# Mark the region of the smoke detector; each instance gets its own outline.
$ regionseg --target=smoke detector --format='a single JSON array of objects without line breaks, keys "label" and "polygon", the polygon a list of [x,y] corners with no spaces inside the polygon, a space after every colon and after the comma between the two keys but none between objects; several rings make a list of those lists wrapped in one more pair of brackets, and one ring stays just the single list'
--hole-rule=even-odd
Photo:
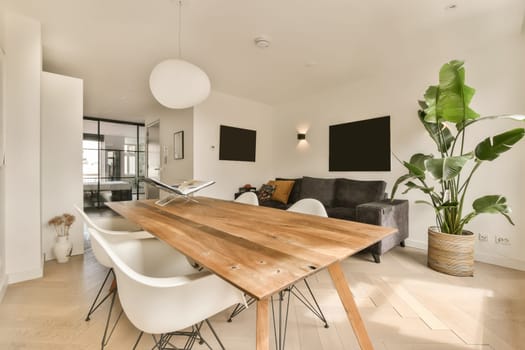
[{"label": "smoke detector", "polygon": [[260,48],[265,48],[269,47],[271,43],[269,38],[265,36],[258,36],[260,37],[256,37],[254,40],[255,45]]}]

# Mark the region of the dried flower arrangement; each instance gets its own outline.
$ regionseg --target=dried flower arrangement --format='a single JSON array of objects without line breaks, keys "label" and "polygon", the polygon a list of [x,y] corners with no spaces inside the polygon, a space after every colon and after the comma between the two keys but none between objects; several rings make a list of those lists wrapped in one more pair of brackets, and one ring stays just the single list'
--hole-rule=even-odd
[{"label": "dried flower arrangement", "polygon": [[65,213],[59,216],[56,216],[49,220],[48,223],[49,226],[54,226],[56,233],[57,237],[67,237],[69,234],[69,230],[71,226],[74,222],[75,220],[75,216],[67,213]]}]

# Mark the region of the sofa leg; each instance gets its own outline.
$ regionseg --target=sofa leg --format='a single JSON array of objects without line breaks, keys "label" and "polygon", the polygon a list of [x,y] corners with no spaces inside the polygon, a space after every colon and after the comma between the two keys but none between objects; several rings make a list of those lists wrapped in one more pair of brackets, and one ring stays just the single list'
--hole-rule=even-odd
[{"label": "sofa leg", "polygon": [[400,243],[400,246],[404,248],[405,246],[405,242],[403,239]]},{"label": "sofa leg", "polygon": [[379,263],[381,262],[380,259],[380,255],[378,254],[372,253],[372,255],[374,259],[375,263]]}]

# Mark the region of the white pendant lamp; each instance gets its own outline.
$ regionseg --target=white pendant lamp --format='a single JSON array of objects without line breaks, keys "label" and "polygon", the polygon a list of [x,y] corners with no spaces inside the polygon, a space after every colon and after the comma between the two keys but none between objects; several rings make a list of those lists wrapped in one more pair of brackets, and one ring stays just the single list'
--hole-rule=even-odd
[{"label": "white pendant lamp", "polygon": [[149,81],[150,89],[153,95],[159,103],[166,107],[174,109],[182,109],[191,107],[202,102],[209,96],[211,86],[209,78],[205,72],[195,65],[184,60],[180,59],[181,55],[181,23],[182,1],[179,0],[179,19],[178,36],[179,46],[178,59],[168,59],[163,61],[156,65],[151,74]]}]

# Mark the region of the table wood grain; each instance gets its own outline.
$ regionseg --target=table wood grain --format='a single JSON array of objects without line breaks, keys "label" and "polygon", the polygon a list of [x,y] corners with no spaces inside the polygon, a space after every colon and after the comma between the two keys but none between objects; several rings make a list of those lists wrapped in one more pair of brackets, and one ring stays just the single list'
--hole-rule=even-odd
[{"label": "table wood grain", "polygon": [[195,197],[196,202],[179,199],[163,207],[156,205],[154,200],[105,203],[113,210],[141,227],[240,289],[259,300],[257,322],[257,349],[268,349],[268,324],[262,320],[267,317],[268,297],[320,270],[328,267],[333,280],[362,349],[373,349],[340,266],[340,261],[394,233],[396,229],[343,220],[289,212],[277,209],[203,197]]}]

